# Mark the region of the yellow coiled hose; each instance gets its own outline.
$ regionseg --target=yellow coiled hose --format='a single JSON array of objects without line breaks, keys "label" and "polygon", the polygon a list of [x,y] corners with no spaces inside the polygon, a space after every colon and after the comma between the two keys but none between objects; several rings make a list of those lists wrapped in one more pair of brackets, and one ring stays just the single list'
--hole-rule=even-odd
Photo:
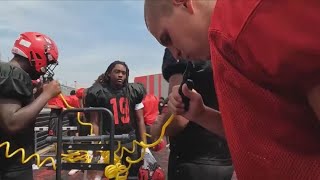
[{"label": "yellow coiled hose", "polygon": [[49,157],[45,159],[41,162],[40,161],[40,155],[36,153],[35,153],[31,155],[27,158],[26,157],[25,150],[22,148],[20,148],[16,150],[10,154],[9,152],[10,146],[10,142],[7,141],[0,144],[0,148],[5,146],[5,156],[6,158],[10,158],[17,154],[17,153],[21,152],[21,163],[24,164],[28,162],[33,158],[37,159],[36,160],[36,163],[38,167],[40,167],[44,165],[46,161],[51,161],[53,165],[53,168],[56,169],[55,162],[54,164],[54,159],[51,157]]},{"label": "yellow coiled hose", "polygon": [[[128,174],[128,170],[129,170],[132,164],[140,162],[143,158],[145,153],[145,149],[148,148],[154,147],[160,143],[163,138],[165,131],[167,127],[172,121],[174,119],[174,115],[171,115],[167,121],[162,128],[160,136],[157,141],[151,144],[147,144],[143,142],[139,142],[135,140],[133,142],[133,148],[132,150],[122,147],[120,156],[115,155],[119,152],[121,146],[119,141],[118,143],[118,147],[114,154],[114,160],[115,164],[108,165],[105,169],[104,173],[106,177],[110,179],[114,178],[117,180],[123,180],[127,179]],[[36,158],[36,164],[39,168],[43,166],[46,162],[51,161],[54,170],[56,170],[56,166],[55,161],[52,157],[45,158],[41,163],[40,160],[40,154],[35,153],[26,158],[25,151],[22,147],[9,154],[10,146],[10,142],[7,141],[0,144],[0,148],[6,146],[5,157],[10,158],[17,154],[17,153],[21,152],[21,163],[24,164],[31,160],[32,158]],[[79,161],[83,161],[90,164],[92,157],[87,151],[77,151],[70,153],[66,154],[62,154],[63,160],[73,163]],[[129,153],[134,153],[137,145],[141,146],[142,148],[141,156],[137,159],[133,161],[130,157],[126,157],[126,161],[129,163],[128,167],[121,164],[121,160],[125,151]],[[110,163],[110,151],[101,151],[102,162],[101,160],[100,163]],[[85,123],[80,120],[80,111],[77,114],[77,119],[80,125],[90,126],[90,134],[93,135],[93,127],[91,123]],[[69,105],[62,94],[59,95],[66,106],[68,110],[74,107]],[[149,134],[145,134],[146,136],[151,137]]]},{"label": "yellow coiled hose", "polygon": [[[135,140],[133,142],[133,148],[134,149],[130,150],[124,147],[121,148],[121,153],[120,157],[116,155],[120,148],[120,142],[118,142],[118,148],[114,153],[114,160],[115,164],[111,164],[106,167],[104,172],[105,176],[109,179],[115,178],[117,180],[123,180],[127,179],[128,173],[130,168],[132,164],[139,163],[143,158],[145,153],[145,149],[157,146],[162,140],[165,133],[165,131],[169,124],[173,121],[175,115],[171,115],[164,125],[162,127],[160,136],[156,141],[151,144],[147,144],[143,142],[139,142]],[[129,153],[134,153],[137,145],[141,146],[142,148],[141,156],[137,159],[132,161],[130,157],[126,157],[126,161],[129,163],[128,167],[124,166],[120,162],[123,157],[125,151]],[[104,151],[100,153],[103,158],[103,163],[109,163],[110,161],[109,159],[110,151]],[[84,123],[80,121],[80,113],[78,113],[78,120],[79,124],[84,125],[89,125],[91,128],[91,134],[93,134],[92,125],[91,123]],[[69,105],[68,104],[65,99],[62,95],[60,95],[65,104],[66,104],[67,108],[74,108]],[[145,134],[146,136],[150,137],[152,136],[146,133]]]},{"label": "yellow coiled hose", "polygon": [[[122,158],[124,151],[125,151],[129,153],[133,153],[135,149],[136,146],[139,145],[142,147],[142,152],[140,158],[139,158],[136,160],[131,160],[131,158],[130,157],[126,157],[126,161],[129,163],[128,167],[125,166],[120,163],[116,163],[115,165],[108,165],[105,169],[105,176],[109,179],[115,178],[117,180],[126,180],[128,175],[128,171],[130,168],[132,164],[140,162],[142,160],[145,153],[145,149],[148,148],[154,147],[160,143],[163,138],[165,131],[169,124],[173,121],[174,117],[174,115],[171,115],[162,128],[161,131],[160,137],[154,142],[150,144],[147,144],[143,142],[139,142],[135,140],[133,142],[133,150],[131,151],[124,147],[122,147],[121,156]],[[149,136],[151,135],[146,134]]]},{"label": "yellow coiled hose", "polygon": [[[19,153],[20,151],[21,153],[21,163],[24,164],[28,162],[33,158],[35,158],[35,163],[39,168],[43,166],[46,162],[50,162],[51,161],[53,169],[56,170],[56,166],[55,161],[52,157],[49,157],[45,158],[41,163],[40,159],[40,155],[37,153],[35,153],[26,158],[26,154],[24,148],[20,148],[11,153],[9,152],[10,150],[10,142],[7,141],[0,144],[0,148],[3,147],[5,147],[5,156],[6,158],[10,158]],[[77,157],[78,159],[75,158],[64,158],[64,160],[68,160],[70,162],[78,161],[79,158],[80,159],[81,158]],[[72,108],[66,101],[62,94],[59,95],[67,106],[67,108]],[[83,125],[89,125],[92,127],[92,124],[88,123],[83,123]],[[64,157],[68,157],[67,155],[63,155]],[[81,122],[80,120],[79,124]],[[91,129],[92,132],[92,128]],[[78,151],[77,153],[79,153]]]}]

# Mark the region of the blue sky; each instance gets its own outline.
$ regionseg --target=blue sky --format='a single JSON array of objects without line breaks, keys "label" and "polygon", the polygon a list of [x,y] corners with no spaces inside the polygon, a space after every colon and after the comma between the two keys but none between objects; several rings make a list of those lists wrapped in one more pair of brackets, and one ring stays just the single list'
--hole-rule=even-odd
[{"label": "blue sky", "polygon": [[78,86],[89,86],[97,76],[105,71],[107,67],[112,61],[120,59],[128,63],[130,70],[130,80],[137,76],[157,73],[161,73],[161,65],[164,49],[150,34],[145,26],[143,14],[143,0],[122,0],[88,1],[49,1],[31,0],[15,1],[1,1],[0,12],[0,46],[1,58],[6,60],[12,57],[11,48],[14,41],[18,36],[20,32],[27,31],[36,31],[44,33],[48,35],[54,39],[58,45],[60,54],[59,59],[59,65],[56,70],[56,79],[58,79],[63,83],[68,83],[68,85],[73,85],[75,80],[78,82]]}]

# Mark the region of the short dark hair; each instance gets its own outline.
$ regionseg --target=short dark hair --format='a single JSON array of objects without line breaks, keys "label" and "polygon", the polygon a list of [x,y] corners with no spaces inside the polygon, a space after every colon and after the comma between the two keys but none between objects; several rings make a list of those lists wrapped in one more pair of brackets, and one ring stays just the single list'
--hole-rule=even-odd
[{"label": "short dark hair", "polygon": [[75,95],[76,93],[76,91],[75,90],[71,90],[70,93],[70,95]]}]

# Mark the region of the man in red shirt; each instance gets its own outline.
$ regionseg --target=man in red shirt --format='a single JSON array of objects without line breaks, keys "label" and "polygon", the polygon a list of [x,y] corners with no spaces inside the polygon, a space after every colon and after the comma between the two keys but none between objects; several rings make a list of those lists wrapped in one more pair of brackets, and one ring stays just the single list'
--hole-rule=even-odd
[{"label": "man in red shirt", "polygon": [[145,123],[147,126],[151,126],[157,117],[159,113],[158,106],[159,101],[157,97],[155,95],[151,94],[147,94],[143,100],[142,102],[144,106],[143,111],[144,119]]},{"label": "man in red shirt", "polygon": [[[61,98],[60,95],[49,100],[48,103],[47,107],[51,109],[50,116],[49,127],[48,134],[51,135],[55,135],[56,131],[55,133],[56,124],[55,122],[58,117],[59,117],[63,110],[67,109],[67,106]],[[80,102],[78,98],[75,94],[75,92],[71,91],[70,94],[70,96],[64,96],[64,97],[66,101],[71,107],[78,108],[80,107]],[[69,122],[69,126],[78,126],[76,115],[72,114],[74,113],[69,113],[68,116]]]},{"label": "man in red shirt", "polygon": [[70,96],[68,96],[68,104],[73,107],[75,108],[79,108],[80,106],[80,101],[76,94],[76,92],[77,91],[73,90],[70,92]]},{"label": "man in red shirt", "polygon": [[[76,91],[74,90],[73,89],[70,93],[70,95],[66,97],[65,98],[68,104],[69,105],[74,108],[80,108],[80,101],[78,97],[76,95]],[[67,118],[68,116],[69,122],[69,126],[74,126],[78,127],[78,130],[80,125],[78,122],[77,117],[77,113],[68,113]],[[70,132],[69,135],[74,135],[78,136],[78,135],[79,130],[78,132],[74,134],[73,132]]]},{"label": "man in red shirt", "polygon": [[84,106],[85,93],[86,89],[84,88],[79,88],[78,90],[77,88],[76,95],[77,99],[78,97],[79,103],[79,107],[83,108]]},{"label": "man in red shirt", "polygon": [[[144,122],[146,127],[146,131],[149,135],[150,133],[151,125],[154,123],[159,113],[159,111],[158,107],[159,101],[157,97],[155,95],[151,94],[147,94],[144,98],[142,102],[144,106],[143,110]],[[148,143],[152,143],[152,139],[147,137],[147,141]]]},{"label": "man in red shirt", "polygon": [[[170,97],[169,106],[172,111],[189,119],[197,119],[197,123],[214,132],[218,129],[222,119],[238,179],[250,180],[255,179],[271,179],[298,180],[305,179],[316,180],[320,179],[320,85],[320,18],[319,13],[320,1],[312,0],[307,2],[282,0],[275,1],[257,0],[238,1],[224,0],[211,1],[173,0],[154,1],[145,0],[145,19],[149,30],[158,41],[172,51],[176,58],[195,59],[203,59],[210,56],[213,66],[214,78],[220,107],[221,115],[212,109],[204,106],[200,95],[194,91],[189,91],[184,84],[183,93],[190,98],[190,108],[189,112],[184,111],[181,97],[178,93],[178,87],[174,88]],[[211,117],[211,121],[206,121],[206,117]]]},{"label": "man in red shirt", "polygon": [[49,136],[53,136],[56,135],[56,122],[58,118],[64,109],[66,109],[65,105],[61,99],[60,96],[56,96],[56,97],[50,99],[48,102],[46,107],[51,109],[50,114],[50,116],[48,128],[48,134]]}]

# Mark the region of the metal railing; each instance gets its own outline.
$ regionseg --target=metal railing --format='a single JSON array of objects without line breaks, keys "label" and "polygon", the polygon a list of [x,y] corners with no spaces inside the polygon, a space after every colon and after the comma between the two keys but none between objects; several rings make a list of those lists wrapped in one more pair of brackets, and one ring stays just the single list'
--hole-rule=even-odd
[{"label": "metal railing", "polygon": [[[38,116],[36,120],[34,131],[34,151],[36,152],[45,148],[51,144],[45,141],[48,136],[48,129],[50,117],[50,109],[43,109],[39,115]],[[67,126],[70,124],[66,116],[63,121],[63,126]],[[67,130],[65,130],[64,132],[64,136],[66,134]]]}]

